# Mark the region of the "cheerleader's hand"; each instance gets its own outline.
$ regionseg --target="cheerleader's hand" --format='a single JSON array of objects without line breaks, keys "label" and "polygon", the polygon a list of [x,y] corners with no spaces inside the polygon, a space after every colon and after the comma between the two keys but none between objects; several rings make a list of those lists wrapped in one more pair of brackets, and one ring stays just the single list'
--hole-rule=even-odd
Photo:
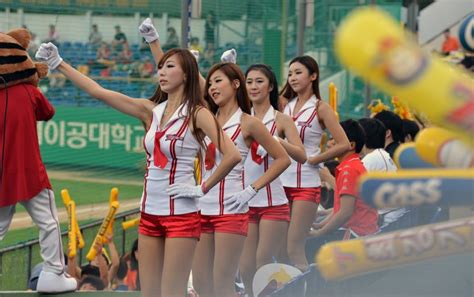
[{"label": "cheerleader's hand", "polygon": [[141,24],[139,27],[139,32],[141,36],[145,39],[147,43],[150,43],[156,40],[159,40],[159,35],[150,18],[146,18]]},{"label": "cheerleader's hand", "polygon": [[229,211],[233,211],[240,212],[244,210],[248,203],[257,193],[257,191],[250,185],[243,190],[235,194],[229,199],[224,203],[229,207]]},{"label": "cheerleader's hand", "polygon": [[47,62],[46,63],[51,71],[55,69],[60,65],[63,60],[60,56],[58,50],[58,49],[53,43],[49,42],[50,43],[42,43],[39,48],[35,55],[36,60]]},{"label": "cheerleader's hand", "polygon": [[189,198],[193,199],[202,197],[204,194],[201,184],[197,186],[188,184],[180,183],[176,183],[171,185],[166,189],[167,194],[171,196],[172,199],[185,198]]},{"label": "cheerleader's hand", "polygon": [[226,51],[222,54],[221,58],[221,62],[227,62],[231,63],[236,64],[237,54],[236,50],[233,48],[231,49]]}]

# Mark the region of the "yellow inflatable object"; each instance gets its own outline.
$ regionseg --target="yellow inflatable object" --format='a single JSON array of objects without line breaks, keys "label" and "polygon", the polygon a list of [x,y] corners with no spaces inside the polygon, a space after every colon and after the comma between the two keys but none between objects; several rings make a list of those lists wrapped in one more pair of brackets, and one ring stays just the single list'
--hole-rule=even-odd
[{"label": "yellow inflatable object", "polygon": [[474,217],[446,222],[436,224],[426,225],[419,227],[370,237],[329,243],[321,247],[315,259],[320,271],[324,278],[329,280],[345,278],[388,268],[421,261],[432,258],[474,251],[474,239],[472,235],[474,230]]},{"label": "yellow inflatable object", "polygon": [[421,130],[418,134],[415,140],[415,147],[418,154],[422,159],[436,166],[452,168],[467,168],[472,166],[473,160],[473,151],[461,141],[459,139],[456,134],[441,128],[435,127],[431,127]]},{"label": "yellow inflatable object", "polygon": [[[119,192],[118,188],[115,187],[111,189],[109,197],[109,206],[111,206],[114,201],[118,201],[118,198]],[[112,219],[112,222],[110,223],[108,228],[106,232],[107,235],[112,234],[113,234],[113,228],[115,219]],[[107,237],[104,239],[107,240]]]},{"label": "yellow inflatable object", "polygon": [[115,214],[119,206],[119,202],[117,201],[113,201],[110,205],[108,213],[104,219],[94,240],[89,251],[86,256],[87,260],[91,261],[96,257],[98,250],[99,246],[102,246],[106,241],[106,240],[105,236],[106,232],[113,221]]},{"label": "yellow inflatable object", "polygon": [[67,207],[68,216],[69,220],[68,229],[68,245],[69,249],[68,257],[72,258],[76,256],[77,252],[77,242],[76,227],[75,206],[75,202],[70,200]]},{"label": "yellow inflatable object", "polygon": [[122,223],[122,226],[123,230],[127,230],[128,229],[139,225],[140,218],[134,218],[136,219],[129,220]]},{"label": "yellow inflatable object", "polygon": [[472,77],[466,72],[448,65],[424,52],[400,27],[398,23],[386,13],[373,7],[367,7],[355,10],[341,24],[336,34],[335,41],[335,50],[343,65],[371,82],[382,90],[398,97],[416,111],[423,112],[429,117],[432,122],[455,131],[463,136],[463,140],[474,146],[472,139],[474,132],[474,85]]}]

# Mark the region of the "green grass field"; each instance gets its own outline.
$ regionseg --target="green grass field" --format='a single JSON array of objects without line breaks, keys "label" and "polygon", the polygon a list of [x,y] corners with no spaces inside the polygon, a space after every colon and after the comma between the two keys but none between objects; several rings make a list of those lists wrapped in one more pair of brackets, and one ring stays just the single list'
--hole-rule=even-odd
[{"label": "green grass field", "polygon": [[[113,187],[117,187],[119,190],[119,200],[127,200],[136,198],[141,196],[143,187],[136,185],[129,185],[106,183],[99,183],[82,181],[66,180],[50,179],[55,195],[55,201],[58,208],[62,208],[64,207],[61,195],[61,189],[68,189],[71,198],[75,201],[77,206],[81,206],[90,204],[107,203],[109,200],[110,191]],[[26,210],[20,205],[18,205],[17,212],[23,212]]]}]

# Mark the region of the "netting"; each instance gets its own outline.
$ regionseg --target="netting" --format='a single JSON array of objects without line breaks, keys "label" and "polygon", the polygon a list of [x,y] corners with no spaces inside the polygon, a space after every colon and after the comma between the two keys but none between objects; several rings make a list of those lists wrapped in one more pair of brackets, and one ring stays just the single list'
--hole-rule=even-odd
[{"label": "netting", "polygon": [[[30,48],[32,55],[41,41],[54,39],[64,59],[105,87],[138,98],[149,98],[157,86],[154,77],[154,62],[146,44],[139,36],[137,27],[145,17],[151,16],[160,36],[164,50],[180,45],[182,1],[82,1],[71,1],[1,1],[0,26],[2,31],[25,25],[35,36]],[[87,177],[118,180],[141,180],[146,162],[142,144],[143,126],[139,121],[118,113],[76,88],[60,74],[53,72],[41,84],[41,88],[57,109],[56,115],[52,121],[38,124],[39,136],[43,158],[49,170],[80,173]],[[204,75],[226,49],[237,48],[239,66],[244,70],[253,63],[265,63],[273,67],[281,84],[285,81],[287,62],[297,54],[297,33],[299,13],[297,0],[286,0],[238,1],[226,0],[198,1],[187,1],[191,14],[189,25],[189,47],[200,51],[200,69]],[[334,33],[341,20],[354,8],[373,1],[350,1],[323,0],[319,1],[306,1],[305,9],[306,23],[304,34],[305,52],[318,60],[321,72],[322,93],[327,94],[327,84],[333,79],[339,91],[340,113],[342,117],[361,116],[365,113],[364,99],[367,93],[365,82],[342,71],[333,53],[332,44]],[[395,17],[400,18],[400,4],[395,1],[375,1]],[[372,89],[372,98],[388,98],[383,94]],[[116,44],[116,38],[125,35],[127,44]],[[55,26],[55,34],[50,32],[50,25]]]}]

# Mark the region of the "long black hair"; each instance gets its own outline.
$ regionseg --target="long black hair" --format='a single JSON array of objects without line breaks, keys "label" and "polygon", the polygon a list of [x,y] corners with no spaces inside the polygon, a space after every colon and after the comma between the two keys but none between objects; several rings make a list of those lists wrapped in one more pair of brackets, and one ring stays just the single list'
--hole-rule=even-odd
[{"label": "long black hair", "polygon": [[[296,57],[291,60],[289,66],[296,62],[301,63],[308,71],[310,76],[315,73],[317,75],[316,79],[312,83],[312,90],[314,95],[319,99],[321,99],[319,87],[319,78],[320,74],[319,70],[319,66],[316,60],[309,56],[305,55]],[[294,99],[298,94],[292,89],[287,80],[286,84],[281,92],[281,95],[289,100]]]},{"label": "long black hair", "polygon": [[252,64],[247,70],[245,74],[246,79],[250,71],[256,70],[254,71],[259,71],[265,75],[269,81],[269,85],[273,88],[270,92],[270,103],[275,110],[278,110],[278,103],[279,99],[278,88],[278,83],[275,75],[271,67],[264,64]]}]

